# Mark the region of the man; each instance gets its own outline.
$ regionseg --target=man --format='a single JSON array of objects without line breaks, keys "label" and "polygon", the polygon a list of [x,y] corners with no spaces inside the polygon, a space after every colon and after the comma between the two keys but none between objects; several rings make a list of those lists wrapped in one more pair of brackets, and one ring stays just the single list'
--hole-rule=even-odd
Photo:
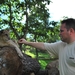
[{"label": "man", "polygon": [[62,21],[61,22],[60,31],[60,35],[61,41],[60,42],[50,43],[35,42],[29,42],[24,39],[24,38],[19,40],[18,42],[21,43],[28,45],[33,47],[38,48],[42,50],[46,50],[50,53],[53,53],[59,60],[59,67],[60,75],[75,75],[75,19],[71,18],[67,18],[69,19],[66,19]]}]

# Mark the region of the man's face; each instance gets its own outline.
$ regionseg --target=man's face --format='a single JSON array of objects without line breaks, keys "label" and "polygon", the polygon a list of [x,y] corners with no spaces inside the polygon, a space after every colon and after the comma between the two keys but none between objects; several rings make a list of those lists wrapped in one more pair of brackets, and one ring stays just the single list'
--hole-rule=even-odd
[{"label": "man's face", "polygon": [[70,39],[70,35],[69,30],[66,29],[66,25],[65,24],[61,24],[60,29],[60,37],[63,42],[67,42],[68,43]]}]

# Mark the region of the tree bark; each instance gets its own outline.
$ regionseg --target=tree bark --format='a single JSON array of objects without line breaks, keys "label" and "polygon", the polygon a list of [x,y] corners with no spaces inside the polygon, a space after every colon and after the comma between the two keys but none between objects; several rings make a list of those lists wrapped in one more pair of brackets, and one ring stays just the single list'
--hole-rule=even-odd
[{"label": "tree bark", "polygon": [[22,73],[22,61],[21,63],[22,60],[18,55],[15,49],[16,48],[6,46],[4,47],[0,47],[0,75],[21,75]]}]

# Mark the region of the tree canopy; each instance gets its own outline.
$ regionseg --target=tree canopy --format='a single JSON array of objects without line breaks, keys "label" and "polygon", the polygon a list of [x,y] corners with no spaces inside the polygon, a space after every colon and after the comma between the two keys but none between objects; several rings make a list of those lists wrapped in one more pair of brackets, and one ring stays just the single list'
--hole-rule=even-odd
[{"label": "tree canopy", "polygon": [[[57,23],[59,22],[51,21],[50,22],[51,15],[50,17],[49,8],[48,10],[47,5],[50,5],[51,1],[52,0],[0,0],[0,30],[8,28],[6,29],[9,29],[10,33],[10,37],[13,39],[19,40],[20,38],[24,38],[31,41],[35,41],[48,42],[54,42],[59,40],[60,39],[59,36],[59,25],[61,25]],[[22,46],[20,43],[20,49],[23,50],[25,49],[25,46]],[[38,57],[37,51],[36,49],[36,54]]]},{"label": "tree canopy", "polygon": [[48,5],[52,2],[49,0],[14,0],[16,1],[12,0],[1,0],[0,3],[0,17],[1,15],[0,20],[0,29],[5,28],[6,28],[10,29],[11,33],[10,35],[12,39],[13,38],[15,39],[26,38],[26,40],[28,36],[30,39],[30,40],[34,41],[53,42],[57,41],[59,38],[58,34],[59,30],[59,24],[57,27],[57,22],[51,21],[49,20],[50,16],[49,9],[48,10],[47,5]]}]

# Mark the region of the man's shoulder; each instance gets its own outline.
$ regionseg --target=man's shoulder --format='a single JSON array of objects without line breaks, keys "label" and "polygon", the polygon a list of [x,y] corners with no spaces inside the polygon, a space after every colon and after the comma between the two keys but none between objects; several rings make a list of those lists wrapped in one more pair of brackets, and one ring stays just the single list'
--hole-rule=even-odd
[{"label": "man's shoulder", "polygon": [[58,42],[50,43],[43,43],[46,45],[66,45],[66,43],[61,41],[56,41]]},{"label": "man's shoulder", "polygon": [[66,45],[67,43],[60,41],[59,41],[55,43],[62,45]]}]

